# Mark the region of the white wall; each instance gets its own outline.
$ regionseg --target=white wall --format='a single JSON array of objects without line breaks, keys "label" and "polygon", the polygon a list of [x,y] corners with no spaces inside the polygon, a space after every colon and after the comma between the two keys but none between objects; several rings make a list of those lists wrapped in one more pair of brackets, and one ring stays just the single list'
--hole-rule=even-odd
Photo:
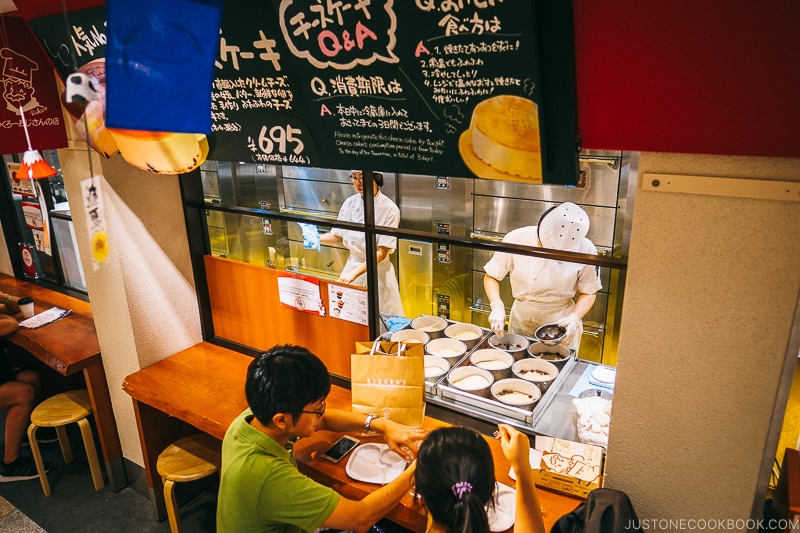
[{"label": "white wall", "polygon": [[[607,486],[628,492],[641,519],[746,518],[763,502],[766,480],[762,473],[762,459],[773,457],[786,400],[787,367],[793,370],[798,346],[788,346],[800,289],[800,203],[643,191],[639,185],[635,201],[625,297],[622,314],[617,382],[606,468]],[[639,177],[645,172],[800,181],[800,160],[645,153],[640,158]]]},{"label": "white wall", "polygon": [[110,257],[99,270],[94,272],[81,198],[80,181],[91,176],[87,151],[74,141],[75,148],[58,151],[60,159],[96,326],[124,457],[143,467],[143,460],[131,399],[120,386],[127,375],[201,341],[200,323],[179,186],[177,177],[156,175],[139,170],[129,165],[118,155],[106,160],[93,153],[94,174],[102,174],[101,183],[109,240]]}]

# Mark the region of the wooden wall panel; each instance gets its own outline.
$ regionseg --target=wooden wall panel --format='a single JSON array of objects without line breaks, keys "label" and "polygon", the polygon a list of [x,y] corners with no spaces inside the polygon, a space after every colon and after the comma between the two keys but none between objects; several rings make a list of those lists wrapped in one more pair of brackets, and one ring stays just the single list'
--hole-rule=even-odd
[{"label": "wooden wall panel", "polygon": [[[307,348],[322,359],[332,374],[350,378],[350,355],[354,349],[354,342],[369,340],[369,327],[327,316],[323,317],[280,306],[277,279],[277,271],[273,269],[212,256],[204,256],[215,333],[219,337],[264,351],[277,344],[296,344]],[[327,304],[327,281],[320,280],[320,289],[323,300]]]}]

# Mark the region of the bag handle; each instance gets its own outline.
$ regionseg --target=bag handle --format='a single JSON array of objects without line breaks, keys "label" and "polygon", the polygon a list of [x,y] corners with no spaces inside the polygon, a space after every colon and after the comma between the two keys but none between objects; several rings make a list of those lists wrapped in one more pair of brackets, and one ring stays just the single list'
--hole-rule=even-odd
[{"label": "bag handle", "polygon": [[375,353],[376,349],[379,344],[380,340],[376,338],[372,345],[369,355],[375,355]]},{"label": "bag handle", "polygon": [[[398,353],[394,354],[390,351],[384,355],[393,355],[402,356],[407,347],[406,343],[402,342],[393,342],[397,347],[397,352]],[[380,345],[381,339],[376,339],[373,343],[369,355],[376,355],[377,350]]]}]

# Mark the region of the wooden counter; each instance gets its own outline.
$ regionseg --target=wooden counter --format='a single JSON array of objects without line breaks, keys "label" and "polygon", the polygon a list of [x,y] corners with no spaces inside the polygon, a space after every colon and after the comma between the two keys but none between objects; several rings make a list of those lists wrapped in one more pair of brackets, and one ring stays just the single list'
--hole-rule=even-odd
[{"label": "wooden counter", "polygon": [[[278,284],[278,273],[276,269],[208,255],[204,258],[215,336],[260,350],[266,350],[275,345],[287,343],[304,346],[323,360],[331,374],[350,379],[350,356],[355,342],[370,339],[369,327],[330,316],[330,308],[326,316],[304,313],[280,304]],[[319,280],[321,297],[328,308],[329,281]],[[264,327],[265,318],[269,321],[270,327]],[[352,290],[367,290],[357,287],[348,287]]]},{"label": "wooden counter", "polygon": [[[123,388],[133,399],[151,497],[160,520],[165,516],[162,483],[156,469],[157,455],[176,439],[200,430],[222,439],[229,425],[247,406],[244,391],[247,367],[252,358],[206,342],[200,343],[128,376],[123,383]],[[336,464],[318,458],[318,454],[343,434],[322,430],[294,445],[299,471],[353,499],[360,499],[375,489],[376,485],[352,480],[345,473],[346,460]],[[415,531],[425,531],[425,512],[408,493],[387,518]],[[539,499],[546,513],[544,518],[547,531],[560,516],[573,510],[582,501],[539,489]],[[508,475],[510,465],[503,455],[498,441],[487,439],[491,447],[498,481],[513,487],[514,483]],[[351,403],[349,390],[333,386],[327,401],[328,408],[350,409]],[[426,417],[425,428],[432,429],[448,424]],[[380,441],[379,437],[359,437],[363,442]]]},{"label": "wooden counter", "polygon": [[78,372],[83,373],[91,401],[109,483],[114,490],[118,491],[128,485],[124,467],[120,442],[90,304],[86,302],[10,276],[0,274],[0,291],[21,297],[26,296],[34,300],[35,313],[40,313],[54,306],[74,311],[71,315],[36,329],[21,328],[3,339],[21,348],[63,376],[69,376]]}]

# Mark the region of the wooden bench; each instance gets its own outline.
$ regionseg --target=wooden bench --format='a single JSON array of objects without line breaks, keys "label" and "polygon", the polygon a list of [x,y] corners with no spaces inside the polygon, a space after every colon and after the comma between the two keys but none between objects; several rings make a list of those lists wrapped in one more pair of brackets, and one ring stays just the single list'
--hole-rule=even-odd
[{"label": "wooden bench", "polygon": [[0,291],[14,295],[32,297],[36,314],[53,307],[72,310],[73,314],[37,329],[20,328],[14,333],[4,337],[5,341],[14,344],[63,376],[70,376],[82,371],[88,390],[110,486],[117,492],[128,484],[122,457],[122,451],[90,304],[86,302],[11,276],[0,274]]},{"label": "wooden bench", "polygon": [[[156,468],[159,453],[177,439],[200,430],[222,440],[229,425],[247,406],[244,391],[247,367],[252,359],[247,356],[209,343],[203,342],[156,363],[129,376],[123,381],[123,388],[133,399],[150,493],[159,519],[166,517],[162,483]],[[333,488],[346,497],[359,500],[376,489],[377,485],[352,480],[345,472],[345,461],[335,464],[319,458],[319,454],[343,434],[324,431],[299,441],[294,448],[299,470],[319,482]],[[424,510],[408,493],[389,515],[389,519],[409,529],[421,532],[425,530],[426,518]],[[539,499],[546,512],[545,523],[548,530],[559,517],[573,510],[582,500],[540,490]],[[498,482],[511,486],[515,484],[508,475],[510,465],[503,455],[499,441],[487,438],[492,450]],[[350,410],[351,405],[350,391],[334,385],[327,399],[328,407]],[[448,424],[426,417],[425,428],[432,429]],[[359,437],[363,442],[380,441],[380,437]]]}]

